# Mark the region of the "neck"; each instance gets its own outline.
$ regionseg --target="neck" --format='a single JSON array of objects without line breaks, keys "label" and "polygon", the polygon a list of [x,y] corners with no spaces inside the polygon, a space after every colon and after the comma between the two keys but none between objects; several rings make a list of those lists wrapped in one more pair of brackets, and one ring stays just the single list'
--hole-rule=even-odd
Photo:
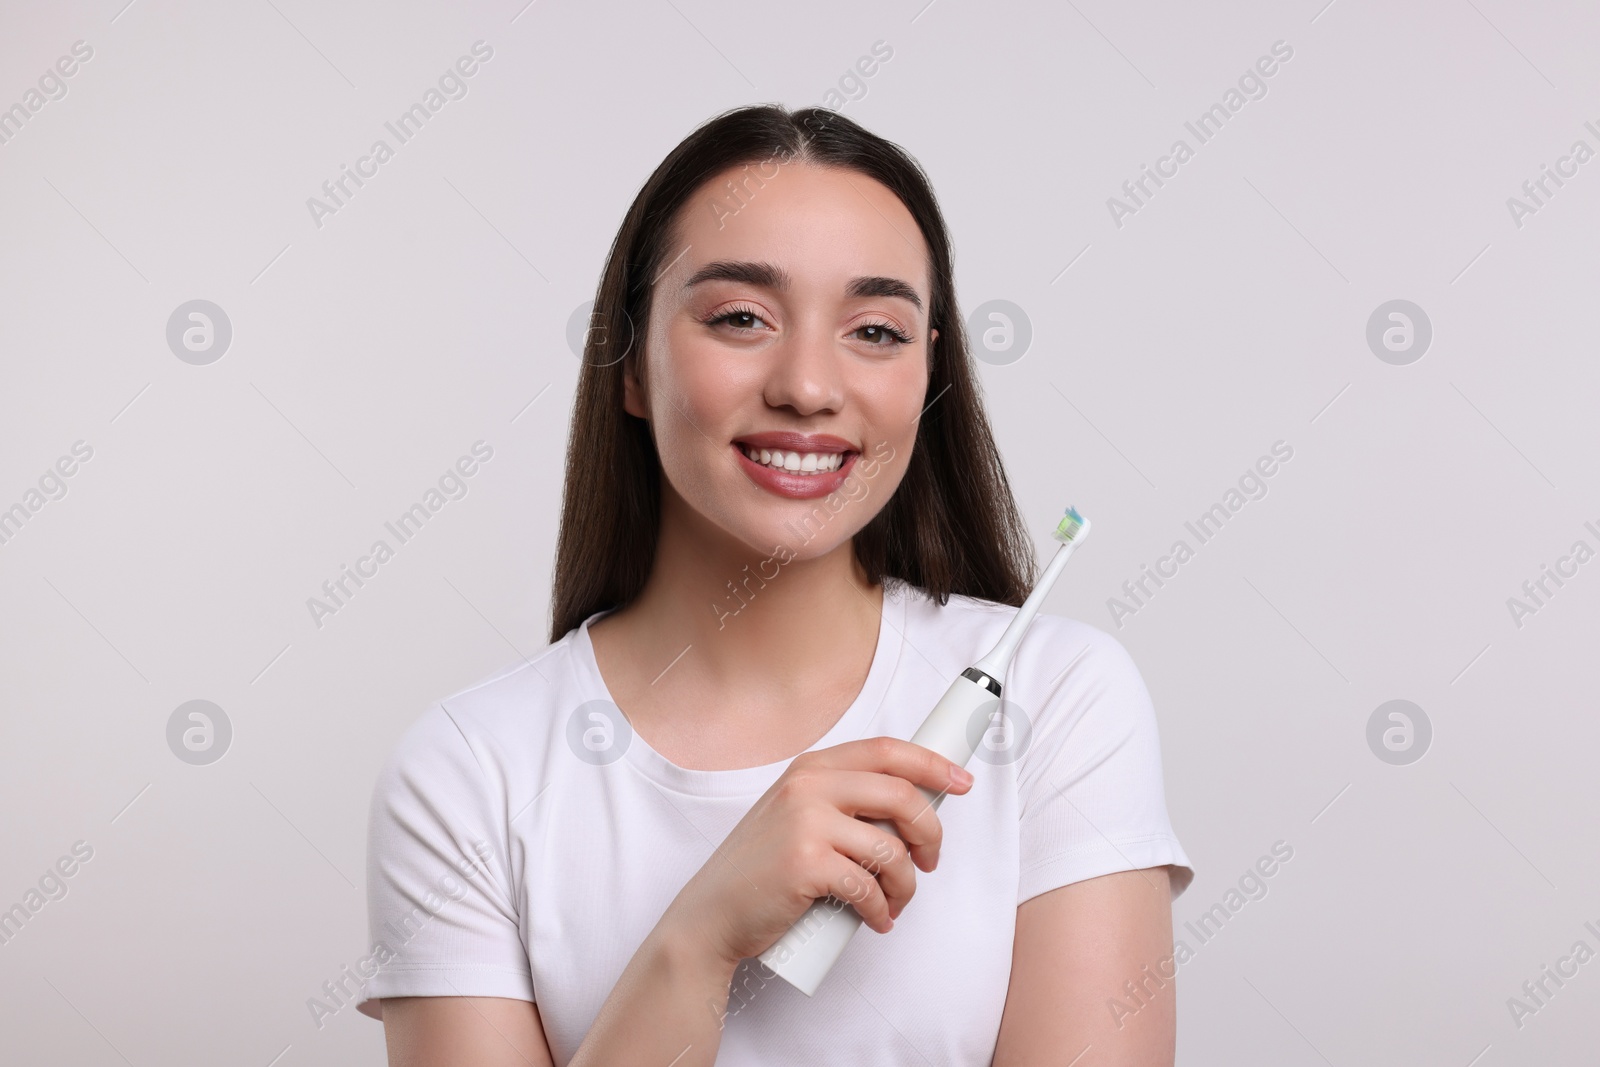
[{"label": "neck", "polygon": [[863,676],[875,653],[882,603],[881,587],[868,582],[848,540],[823,556],[804,560],[794,558],[798,537],[762,552],[734,540],[693,512],[671,488],[663,485],[662,519],[652,573],[640,595],[624,612],[633,647],[665,668],[687,647],[689,651],[667,672],[697,676],[725,692],[814,691],[820,682],[839,673]]}]

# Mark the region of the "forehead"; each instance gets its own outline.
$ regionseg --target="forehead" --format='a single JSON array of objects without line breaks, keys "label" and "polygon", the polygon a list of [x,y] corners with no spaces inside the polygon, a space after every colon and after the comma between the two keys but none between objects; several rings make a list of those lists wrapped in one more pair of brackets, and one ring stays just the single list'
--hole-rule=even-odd
[{"label": "forehead", "polygon": [[767,261],[784,269],[800,285],[842,287],[847,279],[869,275],[901,277],[927,296],[930,284],[927,245],[914,218],[896,195],[879,181],[857,171],[798,162],[771,164],[733,167],[706,181],[681,208],[676,229],[677,246],[668,253],[679,258],[667,274],[687,277],[704,264],[719,261]]}]

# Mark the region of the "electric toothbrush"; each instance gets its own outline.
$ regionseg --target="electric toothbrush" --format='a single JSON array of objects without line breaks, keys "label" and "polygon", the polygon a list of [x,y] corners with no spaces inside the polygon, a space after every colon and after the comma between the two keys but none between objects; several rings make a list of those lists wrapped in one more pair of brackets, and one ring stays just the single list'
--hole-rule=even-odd
[{"label": "electric toothbrush", "polygon": [[[1069,506],[1052,535],[1061,545],[993,650],[958,676],[910,740],[936,752],[960,766],[967,765],[1000,702],[1002,682],[1021,640],[1070,556],[1089,533],[1090,523]],[[775,944],[757,957],[763,964],[809,997],[814,994],[861,924],[861,917],[848,902],[830,896],[818,899]],[[947,795],[917,787],[935,810]],[[899,836],[892,821],[871,818],[873,824]],[[987,705],[990,712],[978,717]]]}]

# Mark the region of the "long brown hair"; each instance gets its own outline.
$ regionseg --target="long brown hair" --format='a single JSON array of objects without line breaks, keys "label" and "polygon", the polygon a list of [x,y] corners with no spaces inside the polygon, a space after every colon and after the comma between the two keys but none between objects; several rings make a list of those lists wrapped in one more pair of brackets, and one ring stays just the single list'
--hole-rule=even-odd
[{"label": "long brown hair", "polygon": [[[943,218],[921,165],[897,146],[831,110],[763,105],[730,110],[701,125],[668,154],[637,194],[614,240],[598,288],[574,404],[566,462],[563,504],[552,594],[552,643],[597,612],[626,605],[642,590],[654,564],[659,523],[661,465],[647,423],[623,410],[624,371],[642,357],[654,281],[666,267],[678,210],[710,179],[731,168],[777,159],[850,169],[876,180],[896,194],[916,221],[929,249],[932,287],[928,326],[937,331],[923,413],[906,473],[894,494],[854,538],[854,551],[871,582],[897,578],[922,589],[944,604],[953,593],[1019,606],[1033,583],[1035,558],[984,413],[954,290],[951,246]],[[758,168],[746,181],[762,182]]]}]

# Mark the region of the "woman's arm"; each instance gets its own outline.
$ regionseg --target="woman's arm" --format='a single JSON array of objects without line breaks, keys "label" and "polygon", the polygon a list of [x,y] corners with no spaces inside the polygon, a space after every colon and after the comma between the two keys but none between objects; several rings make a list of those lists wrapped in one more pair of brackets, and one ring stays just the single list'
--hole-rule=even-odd
[{"label": "woman's arm", "polygon": [[676,1067],[711,1067],[716,1060],[733,977],[739,961],[728,962],[697,937],[677,935],[664,917],[647,937],[624,970],[568,1067],[610,1067],[621,1064],[652,1064]]},{"label": "woman's arm", "polygon": [[[793,760],[674,899],[622,971],[568,1067],[610,1067],[619,1063],[711,1067],[718,1053],[733,978],[741,962],[772,946],[817,898],[829,895],[851,902],[869,926],[883,934],[915,894],[915,869],[934,870],[942,843],[942,826],[924,796],[925,791],[962,795],[972,787],[972,775],[928,748],[883,735],[802,753]],[[384,1004],[434,1000],[460,1003],[400,1008],[392,1030],[385,1010],[392,1067],[544,1067],[552,1061],[532,1002],[499,998],[492,1016],[476,1009],[497,998],[384,998]],[[895,834],[855,816],[893,821]],[[518,942],[488,942],[485,952]],[[746,886],[771,887],[753,894]]]},{"label": "woman's arm", "polygon": [[1081,1061],[1081,1067],[1157,1067],[1174,1063],[1176,1021],[1170,883],[1168,867],[1118,872],[1073,883],[1030,898],[1018,907],[1011,978],[992,1067],[1061,1067]]},{"label": "woman's arm", "polygon": [[[568,1066],[650,1063],[680,1067],[710,1067],[716,1059],[735,966],[659,924],[639,947],[608,997]],[[383,1014],[390,1067],[554,1067],[536,1003],[493,997],[437,997],[385,998]]]},{"label": "woman's arm", "polygon": [[389,1067],[554,1067],[536,1005],[528,1001],[494,997],[431,996],[386,998],[381,1003]]}]

